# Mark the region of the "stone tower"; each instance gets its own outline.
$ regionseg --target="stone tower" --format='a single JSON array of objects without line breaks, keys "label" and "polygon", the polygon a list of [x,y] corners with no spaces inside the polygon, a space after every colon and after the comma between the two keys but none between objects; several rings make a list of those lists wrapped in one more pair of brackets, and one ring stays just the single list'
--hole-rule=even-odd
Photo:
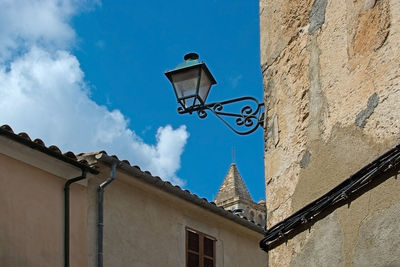
[{"label": "stone tower", "polygon": [[237,168],[236,164],[232,163],[214,201],[218,205],[239,215],[245,217],[249,220],[254,222],[264,227],[265,225],[266,214],[265,201],[260,201],[259,203],[255,203],[252,199],[246,186]]},{"label": "stone tower", "polygon": [[[400,0],[284,0],[280,1],[260,0],[260,32],[261,64],[264,84],[265,110],[265,160],[266,200],[268,215],[266,228],[270,229],[328,192],[400,142]],[[390,178],[350,202],[331,211],[328,215],[298,234],[290,236],[287,241],[269,251],[269,266],[400,266],[400,196],[400,182],[388,174]]]}]

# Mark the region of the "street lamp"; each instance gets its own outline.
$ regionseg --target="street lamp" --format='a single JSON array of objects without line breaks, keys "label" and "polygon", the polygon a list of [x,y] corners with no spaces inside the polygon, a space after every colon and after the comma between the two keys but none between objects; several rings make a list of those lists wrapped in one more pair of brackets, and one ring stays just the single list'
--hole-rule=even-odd
[{"label": "street lamp", "polygon": [[[256,98],[248,96],[212,103],[205,103],[212,85],[216,84],[216,81],[204,62],[199,62],[199,56],[195,53],[190,53],[184,56],[184,62],[177,65],[175,69],[164,73],[172,84],[177,100],[180,105],[177,110],[179,114],[183,114],[197,112],[199,118],[203,118],[207,117],[207,110],[211,112],[234,132],[240,135],[246,135],[255,131],[258,127],[263,125],[264,111],[264,104],[259,102]],[[227,112],[223,110],[225,105],[246,102],[248,104],[244,104],[239,113],[231,112]],[[235,119],[234,126],[223,117],[230,117]]]}]

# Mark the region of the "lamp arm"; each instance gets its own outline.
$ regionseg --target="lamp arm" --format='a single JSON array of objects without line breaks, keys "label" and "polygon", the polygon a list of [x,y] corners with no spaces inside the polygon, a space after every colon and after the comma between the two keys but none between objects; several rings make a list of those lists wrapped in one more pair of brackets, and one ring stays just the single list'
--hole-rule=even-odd
[{"label": "lamp arm", "polygon": [[[202,105],[198,105],[193,107],[184,109],[183,107],[178,107],[178,113],[183,114],[197,112],[199,118],[203,119],[208,116],[207,110],[211,112],[219,119],[230,129],[237,134],[242,135],[247,135],[255,131],[258,127],[263,125],[264,115],[264,103],[260,103],[256,98],[248,96],[217,102]],[[241,108],[239,113],[226,112],[223,110],[225,105],[234,104],[240,102],[246,102],[252,102],[252,104],[245,105]],[[246,130],[237,130],[232,124],[234,123],[229,123],[224,117],[231,117],[236,118],[234,124],[238,127],[244,128]]]}]

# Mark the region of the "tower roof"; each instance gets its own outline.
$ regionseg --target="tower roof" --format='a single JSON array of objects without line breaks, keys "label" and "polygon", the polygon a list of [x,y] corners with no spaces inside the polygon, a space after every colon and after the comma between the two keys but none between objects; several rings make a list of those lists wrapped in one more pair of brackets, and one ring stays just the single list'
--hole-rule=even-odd
[{"label": "tower roof", "polygon": [[229,200],[245,200],[253,202],[253,201],[245,184],[241,177],[241,176],[236,166],[233,162],[230,167],[222,185],[221,186],[215,199],[215,204],[219,205]]}]

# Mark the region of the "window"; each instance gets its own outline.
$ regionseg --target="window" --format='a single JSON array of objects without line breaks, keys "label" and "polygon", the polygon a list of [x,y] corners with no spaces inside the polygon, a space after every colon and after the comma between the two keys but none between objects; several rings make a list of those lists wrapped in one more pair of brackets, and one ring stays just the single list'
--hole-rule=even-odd
[{"label": "window", "polygon": [[186,228],[186,267],[215,267],[215,245],[216,239],[200,232],[196,231],[192,229]]},{"label": "window", "polygon": [[251,211],[250,214],[249,218],[250,216],[249,220],[251,221],[254,221],[254,215],[255,217],[254,211]]},{"label": "window", "polygon": [[265,225],[265,220],[264,220],[262,215],[260,213],[258,216],[258,224],[260,224],[263,228]]}]

